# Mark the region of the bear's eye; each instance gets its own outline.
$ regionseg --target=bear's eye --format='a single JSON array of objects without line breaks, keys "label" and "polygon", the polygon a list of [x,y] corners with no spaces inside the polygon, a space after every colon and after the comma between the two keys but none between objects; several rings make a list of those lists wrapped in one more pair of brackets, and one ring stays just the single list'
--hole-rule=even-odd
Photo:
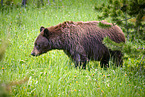
[{"label": "bear's eye", "polygon": [[37,43],[35,43],[35,46],[37,46]]},{"label": "bear's eye", "polygon": [[37,46],[40,48],[40,47],[39,43]]},{"label": "bear's eye", "polygon": [[38,49],[40,49],[40,45],[36,43],[35,42],[35,47]]}]

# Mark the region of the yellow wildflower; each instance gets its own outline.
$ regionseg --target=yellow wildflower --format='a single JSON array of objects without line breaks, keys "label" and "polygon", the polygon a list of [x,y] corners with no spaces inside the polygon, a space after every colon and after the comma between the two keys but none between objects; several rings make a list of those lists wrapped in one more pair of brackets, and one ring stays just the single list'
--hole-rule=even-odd
[{"label": "yellow wildflower", "polygon": [[78,81],[75,82],[78,83]]},{"label": "yellow wildflower", "polygon": [[102,93],[105,93],[103,92],[105,91],[101,90]]},{"label": "yellow wildflower", "polygon": [[77,91],[75,88],[74,91]]},{"label": "yellow wildflower", "polygon": [[4,70],[4,67],[2,67],[2,70]]}]

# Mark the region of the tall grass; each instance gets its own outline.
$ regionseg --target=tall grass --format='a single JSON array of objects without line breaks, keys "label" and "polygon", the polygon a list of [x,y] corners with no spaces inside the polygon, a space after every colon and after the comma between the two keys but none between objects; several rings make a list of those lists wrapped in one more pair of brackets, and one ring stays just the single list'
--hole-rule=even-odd
[{"label": "tall grass", "polygon": [[[55,97],[62,96],[60,97],[69,96],[74,97],[78,96],[87,97],[97,97],[101,96],[106,97],[117,97],[115,96],[124,97],[122,96],[129,97],[135,97],[139,96],[144,97],[145,95],[145,80],[144,73],[137,72],[134,74],[132,74],[132,71],[128,70],[126,66],[122,68],[119,67],[114,69],[113,65],[110,61],[111,67],[106,70],[99,67],[99,62],[91,62],[86,65],[88,66],[87,70],[75,69],[74,64],[62,51],[54,50],[47,53],[38,57],[34,57],[30,56],[30,54],[33,48],[33,44],[35,39],[39,33],[39,29],[42,25],[46,27],[50,26],[55,25],[62,22],[67,20],[78,21],[89,21],[98,20],[96,15],[102,14],[94,10],[95,3],[99,5],[102,1],[100,0],[65,0],[59,1],[59,0],[49,5],[41,6],[40,8],[34,7],[34,4],[30,4],[25,8],[18,8],[14,7],[0,12],[0,38],[8,38],[9,44],[6,50],[5,56],[0,63],[0,83],[9,83],[13,81],[18,81],[26,77],[30,79],[23,84],[19,84],[11,87],[10,95],[16,97],[34,96],[41,97],[48,97],[50,96]],[[130,64],[128,60],[123,63],[126,65]]]}]

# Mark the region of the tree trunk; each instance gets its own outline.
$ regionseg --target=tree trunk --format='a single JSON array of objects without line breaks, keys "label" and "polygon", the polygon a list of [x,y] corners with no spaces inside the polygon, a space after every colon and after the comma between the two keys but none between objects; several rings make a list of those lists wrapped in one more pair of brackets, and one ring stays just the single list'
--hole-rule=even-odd
[{"label": "tree trunk", "polygon": [[28,0],[22,0],[22,5],[25,6],[27,1]]},{"label": "tree trunk", "polygon": [[[48,4],[51,4],[49,0],[48,0]],[[52,1],[55,2],[55,0]]]},{"label": "tree trunk", "polygon": [[3,7],[3,0],[1,0],[1,4]]}]

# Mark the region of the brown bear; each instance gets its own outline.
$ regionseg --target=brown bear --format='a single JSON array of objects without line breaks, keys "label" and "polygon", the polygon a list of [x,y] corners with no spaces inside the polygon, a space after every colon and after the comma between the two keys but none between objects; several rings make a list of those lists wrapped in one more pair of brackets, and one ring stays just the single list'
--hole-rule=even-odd
[{"label": "brown bear", "polygon": [[[120,65],[122,66],[123,62],[122,59],[122,55],[121,51],[113,51],[107,48],[102,42],[103,38],[108,36],[110,39],[117,43],[124,42],[125,42],[125,37],[121,29],[116,25],[102,21],[98,21],[82,22],[65,21],[65,22],[59,24],[55,26],[50,26],[52,27],[44,28],[43,25],[40,29],[40,33],[36,39],[34,44],[34,48],[31,54],[31,55],[36,56],[40,55],[47,52],[48,51],[55,49],[63,50],[68,56],[72,58],[75,63],[75,67],[80,66],[83,64],[82,68],[85,69],[86,69],[86,64],[89,60],[93,60],[100,61],[101,68],[104,67],[109,67],[109,60],[111,56],[113,56],[117,66]],[[99,23],[101,23],[105,25],[110,25],[110,27],[101,27],[100,28]]]}]

